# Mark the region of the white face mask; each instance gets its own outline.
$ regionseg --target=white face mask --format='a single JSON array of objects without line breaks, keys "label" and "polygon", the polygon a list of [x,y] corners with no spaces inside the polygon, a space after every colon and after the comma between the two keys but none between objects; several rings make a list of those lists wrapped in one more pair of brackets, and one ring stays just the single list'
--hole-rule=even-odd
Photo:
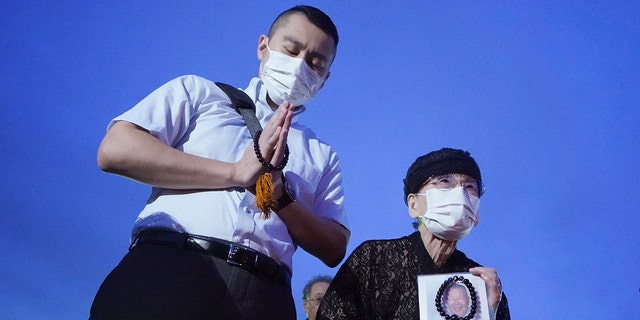
[{"label": "white face mask", "polygon": [[461,239],[468,235],[472,228],[478,224],[479,220],[478,210],[480,204],[480,200],[477,196],[469,195],[461,186],[448,190],[433,189],[426,191],[426,195],[427,211],[424,215],[419,217],[431,233],[441,239],[452,241],[456,241]]},{"label": "white face mask", "polygon": [[294,106],[298,106],[304,104],[317,94],[326,79],[319,75],[309,67],[303,59],[291,57],[278,51],[271,51],[267,43],[267,49],[269,52],[269,57],[263,66],[262,71],[262,80],[267,89],[268,94],[272,101],[279,105],[285,101],[289,102]]}]

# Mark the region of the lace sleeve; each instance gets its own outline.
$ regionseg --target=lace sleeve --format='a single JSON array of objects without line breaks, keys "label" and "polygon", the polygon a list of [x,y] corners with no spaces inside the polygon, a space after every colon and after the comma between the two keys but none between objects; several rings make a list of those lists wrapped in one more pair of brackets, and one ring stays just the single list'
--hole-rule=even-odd
[{"label": "lace sleeve", "polygon": [[388,241],[368,241],[358,247],[339,270],[324,297],[318,313],[321,319],[411,319],[418,315],[417,286],[416,275],[418,271],[416,257],[411,255],[406,238]]},{"label": "lace sleeve", "polygon": [[367,265],[366,260],[369,255],[368,247],[362,245],[356,249],[340,268],[323,298],[317,314],[317,319],[330,319],[334,320],[345,319],[365,319],[364,315],[361,313],[363,308],[363,297],[366,296],[367,284],[360,283],[360,279],[367,278],[368,268],[361,267]]},{"label": "lace sleeve", "polygon": [[502,297],[498,306],[497,312],[496,315],[496,320],[510,320],[510,314],[508,304],[508,302],[505,294],[503,293]]}]

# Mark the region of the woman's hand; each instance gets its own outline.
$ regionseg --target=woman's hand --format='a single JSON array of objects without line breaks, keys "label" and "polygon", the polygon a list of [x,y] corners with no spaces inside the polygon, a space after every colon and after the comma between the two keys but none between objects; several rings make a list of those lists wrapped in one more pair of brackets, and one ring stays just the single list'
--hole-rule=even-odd
[{"label": "woman's hand", "polygon": [[491,310],[495,312],[502,296],[502,288],[500,280],[495,269],[494,268],[480,267],[469,268],[470,273],[483,279],[487,286],[488,303]]}]

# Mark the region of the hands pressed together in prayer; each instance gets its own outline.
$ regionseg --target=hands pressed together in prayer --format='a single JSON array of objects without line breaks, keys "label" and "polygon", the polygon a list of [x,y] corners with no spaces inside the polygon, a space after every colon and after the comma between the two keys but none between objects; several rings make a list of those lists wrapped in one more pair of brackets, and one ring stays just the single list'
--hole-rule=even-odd
[{"label": "hands pressed together in prayer", "polygon": [[[265,161],[276,167],[282,163],[286,146],[288,133],[293,115],[293,106],[289,103],[285,101],[276,109],[273,115],[262,130],[259,141],[259,145],[262,156]],[[253,193],[253,187],[261,174],[265,172],[265,168],[258,160],[254,148],[254,144],[251,144],[246,150],[241,159],[234,164],[234,174],[239,177],[240,186],[249,187]],[[281,190],[281,174],[274,174],[273,177],[276,188],[274,196],[279,197]]]}]

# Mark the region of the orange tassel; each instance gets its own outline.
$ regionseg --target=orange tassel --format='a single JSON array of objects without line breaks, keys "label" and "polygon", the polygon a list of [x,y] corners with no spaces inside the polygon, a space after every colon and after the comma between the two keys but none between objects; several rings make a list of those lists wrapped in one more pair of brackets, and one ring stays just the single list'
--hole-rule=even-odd
[{"label": "orange tassel", "polygon": [[264,215],[264,219],[270,218],[269,217],[271,209],[275,207],[277,203],[272,197],[274,187],[273,183],[271,179],[271,175],[268,171],[259,177],[256,183],[256,202],[257,206],[261,209]]}]

